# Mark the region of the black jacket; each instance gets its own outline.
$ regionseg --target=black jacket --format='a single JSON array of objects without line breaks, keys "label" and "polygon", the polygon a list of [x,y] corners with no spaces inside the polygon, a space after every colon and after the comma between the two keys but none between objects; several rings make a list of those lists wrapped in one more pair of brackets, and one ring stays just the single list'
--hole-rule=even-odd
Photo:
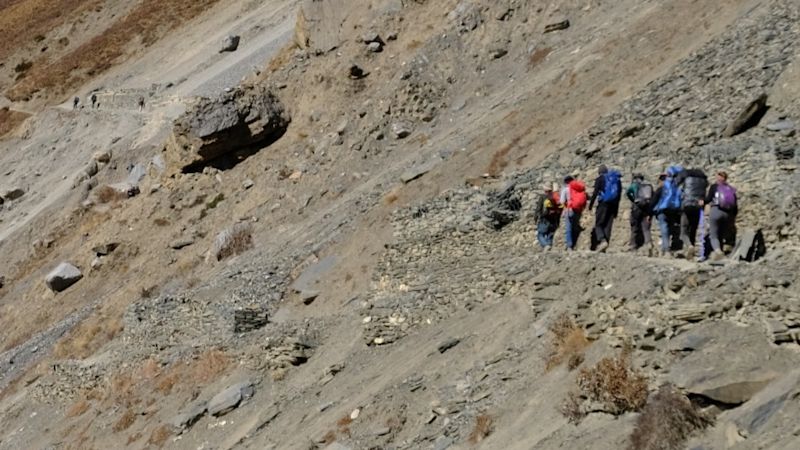
[{"label": "black jacket", "polygon": [[[592,195],[589,202],[588,206],[590,210],[593,209],[595,202],[600,194],[604,191],[605,187],[605,175],[600,175],[595,179],[594,184]],[[621,182],[618,182],[618,191],[620,195],[615,201],[606,203],[607,202],[597,202],[599,203],[603,203],[608,204],[616,217],[622,192],[622,187]]]}]

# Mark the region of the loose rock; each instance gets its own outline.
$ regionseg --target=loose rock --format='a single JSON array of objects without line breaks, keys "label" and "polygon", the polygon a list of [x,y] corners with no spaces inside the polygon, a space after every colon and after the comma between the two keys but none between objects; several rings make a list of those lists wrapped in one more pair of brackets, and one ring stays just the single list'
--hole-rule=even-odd
[{"label": "loose rock", "polygon": [[83,276],[80,270],[71,264],[66,262],[63,262],[47,275],[45,280],[48,287],[54,292],[62,292],[80,280]]}]

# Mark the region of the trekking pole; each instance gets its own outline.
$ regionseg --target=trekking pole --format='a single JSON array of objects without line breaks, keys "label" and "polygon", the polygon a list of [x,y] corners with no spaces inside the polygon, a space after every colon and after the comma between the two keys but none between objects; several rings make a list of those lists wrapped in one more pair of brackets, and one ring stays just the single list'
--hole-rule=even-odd
[{"label": "trekking pole", "polygon": [[699,247],[699,251],[698,262],[701,262],[705,260],[705,235],[704,212],[704,208],[701,208],[700,211],[698,231],[699,231],[699,239],[698,243]]}]

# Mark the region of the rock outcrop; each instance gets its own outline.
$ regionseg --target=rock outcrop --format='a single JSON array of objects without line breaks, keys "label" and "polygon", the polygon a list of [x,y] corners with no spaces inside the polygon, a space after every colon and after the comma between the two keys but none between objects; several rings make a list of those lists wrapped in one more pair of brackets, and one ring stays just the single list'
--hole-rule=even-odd
[{"label": "rock outcrop", "polygon": [[172,134],[167,142],[165,159],[170,168],[187,172],[201,167],[223,156],[230,155],[240,151],[245,151],[254,146],[262,145],[281,136],[288,126],[290,119],[282,103],[267,87],[261,85],[240,87],[213,99],[202,98],[189,110],[175,121]]}]

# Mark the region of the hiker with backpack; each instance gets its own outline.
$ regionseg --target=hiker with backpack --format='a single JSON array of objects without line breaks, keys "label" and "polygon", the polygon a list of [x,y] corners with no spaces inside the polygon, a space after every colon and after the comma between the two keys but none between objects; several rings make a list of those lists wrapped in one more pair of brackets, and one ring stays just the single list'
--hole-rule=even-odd
[{"label": "hiker with backpack", "polygon": [[681,195],[680,188],[676,183],[675,178],[683,169],[679,166],[672,166],[664,173],[659,176],[659,186],[653,196],[652,209],[657,218],[661,237],[661,256],[668,256],[674,250],[680,246],[679,236],[681,207]]},{"label": "hiker with backpack", "polygon": [[634,252],[645,246],[649,249],[652,248],[651,229],[652,214],[651,209],[651,205],[654,194],[654,190],[652,185],[645,182],[645,177],[641,174],[634,174],[632,182],[626,191],[626,196],[631,202],[630,222],[631,230],[630,250]]},{"label": "hiker with backpack", "polygon": [[564,186],[561,192],[560,198],[563,208],[563,215],[565,219],[565,234],[567,250],[575,250],[579,236],[582,230],[580,224],[582,213],[587,204],[587,196],[585,190],[585,185],[582,181],[574,179],[571,175],[564,178]]},{"label": "hiker with backpack", "polygon": [[718,260],[723,258],[724,254],[722,244],[727,240],[733,240],[735,233],[735,222],[738,211],[738,199],[736,189],[728,183],[728,173],[721,171],[717,173],[715,183],[710,186],[705,201],[707,208],[709,220],[709,234],[711,246],[713,251],[711,255],[711,260]]},{"label": "hiker with backpack", "polygon": [[612,229],[614,220],[618,214],[622,190],[621,181],[621,174],[615,170],[609,170],[605,165],[601,165],[598,169],[598,176],[595,181],[594,188],[589,205],[589,209],[591,212],[597,200],[596,219],[592,239],[592,249],[603,253],[608,247],[610,243]]},{"label": "hiker with backpack", "polygon": [[[706,192],[708,185],[708,181],[704,172],[699,169],[687,169],[679,173],[676,177],[675,182],[680,187],[681,196],[680,238],[686,259],[693,259],[697,254],[697,244],[696,239],[705,200]],[[703,245],[702,241],[698,245]]]},{"label": "hiker with backpack", "polygon": [[543,193],[539,196],[534,214],[537,224],[537,238],[540,245],[546,251],[552,249],[554,236],[559,224],[562,211],[558,193],[554,192],[552,185],[547,183],[542,186]]}]

